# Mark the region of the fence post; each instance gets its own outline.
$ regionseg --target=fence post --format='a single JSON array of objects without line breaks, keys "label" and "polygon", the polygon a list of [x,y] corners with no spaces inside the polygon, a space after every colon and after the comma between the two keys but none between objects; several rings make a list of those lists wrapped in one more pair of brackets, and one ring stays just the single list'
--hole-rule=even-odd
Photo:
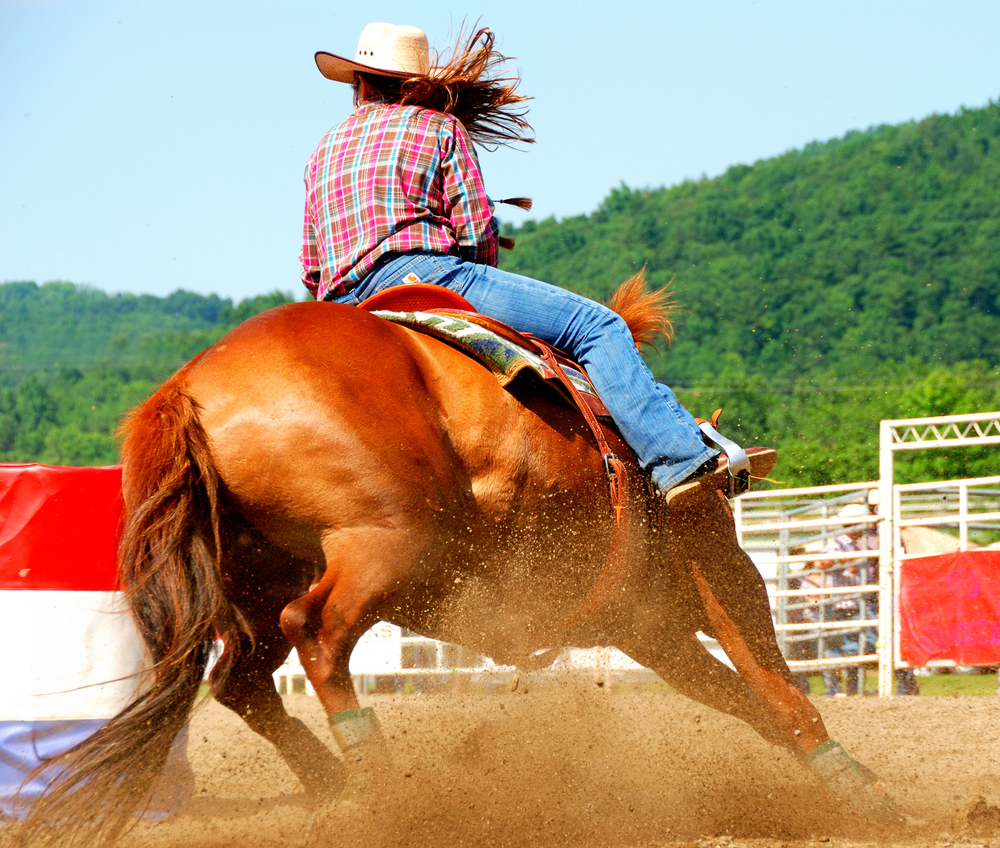
[{"label": "fence post", "polygon": [[[774,616],[778,624],[788,624],[787,606],[788,600],[781,594],[789,589],[789,570],[787,562],[782,561],[778,563],[777,576],[777,584],[778,596],[775,603]],[[789,546],[790,534],[786,528],[779,531],[778,556],[783,557],[789,556]],[[779,629],[776,634],[779,648],[783,656],[787,656],[788,650],[788,643],[785,631]],[[782,523],[786,523],[790,520],[788,513],[782,512]]]},{"label": "fence post", "polygon": [[960,551],[968,551],[968,528],[969,516],[968,485],[965,481],[959,484],[959,527]]},{"label": "fence post", "polygon": [[893,487],[893,457],[892,442],[893,432],[889,421],[883,419],[880,423],[879,515],[879,633],[877,647],[878,661],[878,693],[880,697],[891,697],[894,693],[894,670],[896,650],[896,639],[894,622],[895,600],[895,514],[896,508]]}]

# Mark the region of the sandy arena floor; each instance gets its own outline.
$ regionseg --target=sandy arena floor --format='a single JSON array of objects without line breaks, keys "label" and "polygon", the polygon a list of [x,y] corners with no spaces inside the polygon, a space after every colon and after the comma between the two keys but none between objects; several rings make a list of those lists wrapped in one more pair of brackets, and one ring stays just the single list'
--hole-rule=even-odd
[{"label": "sandy arena floor", "polygon": [[[259,848],[303,846],[554,846],[743,846],[1000,845],[1000,704],[996,698],[823,699],[820,708],[831,732],[855,757],[881,774],[905,819],[880,827],[843,811],[792,757],[764,743],[743,725],[672,694],[617,691],[581,681],[544,689],[529,681],[514,692],[492,695],[378,697],[372,700],[393,746],[395,778],[352,803],[335,800],[313,814],[293,777],[270,748],[223,708],[211,702],[194,717],[189,754],[197,779],[195,795],[186,813],[165,824],[139,826],[121,842],[128,848]],[[314,697],[290,696],[288,706],[327,739],[322,713]],[[969,807],[981,795],[987,806]]]}]

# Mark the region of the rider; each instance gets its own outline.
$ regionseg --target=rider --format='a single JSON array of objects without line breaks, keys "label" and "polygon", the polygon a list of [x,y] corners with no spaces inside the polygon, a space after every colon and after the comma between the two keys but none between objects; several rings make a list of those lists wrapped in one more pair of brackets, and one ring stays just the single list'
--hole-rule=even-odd
[{"label": "rider", "polygon": [[507,59],[494,49],[494,34],[483,28],[456,46],[446,66],[431,68],[427,36],[418,28],[373,22],[363,30],[354,60],[319,51],[314,57],[323,76],[354,87],[354,113],[327,133],[307,163],[302,281],[316,299],[355,305],[390,286],[416,282],[446,286],[468,299],[476,309],[574,356],[585,368],[620,431],[673,507],[700,487],[725,488],[729,475],[728,460],[705,443],[698,425],[666,385],[658,384],[642,359],[623,320],[605,306],[572,292],[497,268],[499,234],[491,200],[487,197],[473,142],[499,144],[530,140],[524,97],[516,93],[518,78],[498,75]]}]

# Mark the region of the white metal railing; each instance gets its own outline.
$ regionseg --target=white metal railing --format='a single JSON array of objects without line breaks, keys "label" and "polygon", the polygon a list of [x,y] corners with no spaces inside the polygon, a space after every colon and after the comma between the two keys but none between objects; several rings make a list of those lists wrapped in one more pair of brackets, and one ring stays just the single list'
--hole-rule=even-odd
[{"label": "white metal railing", "polygon": [[[385,622],[381,622],[364,634],[352,654],[350,668],[356,687],[366,695],[376,685],[379,678],[391,678],[397,682],[422,678],[434,678],[478,677],[485,680],[491,675],[518,675],[517,667],[497,664],[487,657],[470,652],[460,646],[424,637]],[[564,648],[549,668],[553,671],[583,671],[594,673],[604,681],[609,674],[621,672],[653,676],[650,672],[616,649],[606,647],[588,649]],[[279,694],[303,693],[316,694],[294,650],[274,675]],[[708,650],[723,662],[729,662],[716,642],[706,637],[702,640]]]},{"label": "white metal railing", "polygon": [[[894,486],[894,512],[898,516],[893,524],[899,532],[908,527],[957,527],[958,532],[959,550],[969,550],[969,527],[988,528],[1000,522],[1000,509],[987,508],[1000,505],[1000,476],[987,477],[926,483],[898,484]],[[916,493],[935,495],[932,500],[911,499],[910,504],[922,513],[917,517],[903,518],[903,497]],[[919,554],[903,554],[899,557],[903,561]],[[977,498],[984,508],[980,510],[974,509]]]},{"label": "white metal railing", "polygon": [[[733,503],[738,540],[754,559],[768,589],[778,644],[793,672],[804,673],[849,667],[861,667],[877,661],[878,597],[880,586],[868,578],[876,551],[823,551],[831,542],[850,528],[861,528],[864,550],[869,550],[866,535],[874,532],[881,517],[876,513],[846,516],[839,514],[849,504],[861,505],[867,513],[878,483],[870,482],[747,493]],[[857,569],[857,578],[851,578],[852,585],[834,585],[849,569]]]},{"label": "white metal railing", "polygon": [[948,446],[978,446],[990,444],[1000,444],[1000,411],[976,414],[882,421],[881,426],[889,441],[881,447],[890,447],[892,451],[915,450]]}]

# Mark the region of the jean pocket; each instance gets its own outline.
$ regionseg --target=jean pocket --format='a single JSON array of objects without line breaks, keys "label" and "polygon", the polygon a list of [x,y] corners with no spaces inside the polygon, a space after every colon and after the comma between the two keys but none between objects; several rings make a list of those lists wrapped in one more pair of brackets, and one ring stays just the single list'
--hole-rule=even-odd
[{"label": "jean pocket", "polygon": [[357,295],[355,289],[334,298],[330,298],[331,302],[345,305],[358,306],[361,301]]}]

